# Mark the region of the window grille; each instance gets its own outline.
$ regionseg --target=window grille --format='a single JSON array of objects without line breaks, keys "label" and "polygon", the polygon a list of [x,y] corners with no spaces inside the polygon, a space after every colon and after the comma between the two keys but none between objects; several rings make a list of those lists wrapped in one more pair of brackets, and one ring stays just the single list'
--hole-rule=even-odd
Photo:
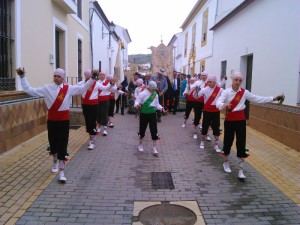
[{"label": "window grille", "polygon": [[14,40],[12,36],[12,27],[11,8],[12,1],[10,0],[1,0],[0,3],[0,91],[7,90],[15,90],[15,79],[13,75],[13,44]]}]

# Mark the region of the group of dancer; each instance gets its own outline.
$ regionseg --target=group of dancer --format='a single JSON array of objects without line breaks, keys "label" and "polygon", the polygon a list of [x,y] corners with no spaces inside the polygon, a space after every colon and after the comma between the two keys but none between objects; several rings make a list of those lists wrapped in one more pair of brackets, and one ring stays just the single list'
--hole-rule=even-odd
[{"label": "group of dancer", "polygon": [[[50,147],[50,153],[53,157],[53,165],[51,169],[53,173],[59,172],[59,180],[65,182],[67,179],[64,172],[65,162],[67,159],[67,148],[69,136],[69,110],[72,96],[77,95],[82,95],[82,107],[86,125],[86,130],[90,137],[88,149],[93,150],[96,142],[95,135],[102,132],[103,137],[108,134],[107,129],[108,126],[113,127],[112,118],[114,114],[115,98],[115,94],[127,95],[122,85],[117,86],[116,82],[112,76],[96,70],[92,71],[88,70],[84,72],[84,80],[75,85],[70,85],[66,83],[66,75],[63,69],[58,68],[54,71],[52,84],[48,84],[38,88],[32,88],[29,84],[26,78],[24,69],[18,68],[17,73],[20,77],[21,83],[25,92],[32,96],[43,97],[48,109],[48,118],[47,122],[48,136]],[[222,153],[224,159],[223,166],[225,173],[231,173],[228,158],[235,135],[236,137],[237,156],[239,159],[239,169],[238,178],[245,179],[246,177],[243,172],[244,160],[248,155],[246,149],[246,137],[245,102],[247,100],[257,103],[265,103],[283,99],[284,96],[280,95],[276,97],[264,97],[253,95],[247,90],[240,87],[245,77],[239,72],[234,73],[232,77],[232,86],[225,90],[220,87],[225,81],[218,85],[216,76],[207,74],[204,70],[198,79],[195,77],[187,77],[187,84],[184,93],[186,100],[186,108],[182,127],[185,127],[187,120],[192,109],[194,110],[194,138],[197,138],[197,134],[202,112],[203,110],[203,119],[201,132],[200,149],[205,149],[205,141],[209,127],[212,128],[215,139],[214,150]],[[158,157],[158,152],[156,144],[158,137],[157,121],[160,121],[160,114],[167,112],[163,105],[163,95],[167,88],[165,85],[165,79],[162,75],[164,71],[160,69],[156,77],[151,78],[147,75],[144,79],[138,78],[134,80],[134,107],[138,109],[139,113],[139,138],[138,151],[143,152],[143,141],[148,124],[151,134],[153,155]],[[219,142],[220,130],[220,110],[225,110],[224,135],[223,148],[221,151]],[[180,80],[174,74],[174,80],[172,84],[174,94],[180,87]],[[176,114],[176,108],[173,109],[173,114]],[[177,102],[179,97],[175,95]],[[175,103],[175,107],[179,104]]]},{"label": "group of dancer", "polygon": [[[184,95],[186,96],[186,109],[184,117],[184,122],[182,127],[186,127],[187,120],[192,109],[194,110],[194,118],[193,122],[194,126],[194,138],[197,139],[197,134],[202,112],[203,112],[203,117],[201,131],[200,149],[205,149],[205,141],[210,126],[212,128],[214,139],[214,148],[216,152],[221,152],[223,159],[223,168],[226,173],[232,173],[229,162],[229,156],[234,139],[236,136],[236,142],[237,156],[239,160],[238,164],[239,168],[238,177],[240,179],[246,179],[244,172],[244,159],[249,156],[246,147],[246,135],[245,100],[256,103],[264,103],[283,100],[284,96],[279,94],[277,97],[265,97],[254,95],[240,86],[244,80],[244,75],[239,72],[235,72],[232,76],[232,83],[230,87],[226,89],[221,88],[226,81],[227,77],[223,80],[219,86],[217,83],[217,79],[215,75],[210,75],[205,71],[201,73],[199,78],[195,77],[189,77]],[[225,110],[224,133],[223,147],[221,151],[219,142],[220,130],[220,111]]]},{"label": "group of dancer", "polygon": [[52,84],[47,84],[38,88],[32,88],[29,84],[25,76],[25,69],[18,68],[16,71],[20,78],[22,87],[26,93],[32,96],[43,97],[48,109],[48,116],[47,125],[50,155],[53,155],[53,165],[51,169],[53,173],[59,172],[59,181],[64,182],[67,180],[64,171],[65,164],[68,155],[67,150],[69,135],[69,114],[70,104],[74,95],[82,95],[82,107],[86,125],[86,130],[90,137],[90,140],[88,144],[88,149],[93,150],[96,142],[95,135],[102,131],[102,135],[105,136],[108,134],[107,130],[107,126],[113,127],[112,119],[114,112],[115,98],[115,94],[125,94],[122,90],[122,86],[117,86],[113,76],[104,73],[96,70],[88,70],[84,72],[84,80],[75,85],[67,85],[65,71],[59,67],[54,71]]}]

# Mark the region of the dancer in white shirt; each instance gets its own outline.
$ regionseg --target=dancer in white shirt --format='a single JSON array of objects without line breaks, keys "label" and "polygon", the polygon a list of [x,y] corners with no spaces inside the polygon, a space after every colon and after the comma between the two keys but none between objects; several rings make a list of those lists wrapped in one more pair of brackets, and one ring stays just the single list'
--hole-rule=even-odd
[{"label": "dancer in white shirt", "polygon": [[276,97],[263,97],[255,95],[244,89],[240,87],[244,79],[243,73],[237,72],[232,76],[232,86],[222,92],[216,103],[217,108],[221,110],[224,109],[226,110],[224,125],[224,140],[222,154],[224,156],[224,160],[223,167],[225,172],[231,173],[228,158],[235,135],[236,139],[237,156],[239,159],[239,168],[238,179],[247,179],[243,172],[244,160],[248,155],[246,151],[246,128],[245,111],[244,113],[245,105],[245,101],[248,100],[251,102],[260,103],[265,103],[275,101],[279,101],[285,97],[283,95],[279,95]]},{"label": "dancer in white shirt", "polygon": [[54,84],[47,84],[41,87],[37,88],[32,88],[25,77],[25,70],[20,68],[16,70],[21,79],[21,83],[24,90],[28,95],[39,97],[43,97],[48,109],[48,118],[47,122],[48,136],[50,147],[50,153],[53,157],[54,164],[51,170],[54,174],[59,171],[59,181],[64,182],[67,180],[64,173],[65,161],[67,161],[67,149],[69,134],[69,110],[71,101],[73,95],[78,95],[83,93],[87,91],[94,83],[93,79],[91,79],[82,86],[74,85],[76,86],[68,85],[65,81],[66,76],[64,69],[58,68],[54,71],[53,80]]}]

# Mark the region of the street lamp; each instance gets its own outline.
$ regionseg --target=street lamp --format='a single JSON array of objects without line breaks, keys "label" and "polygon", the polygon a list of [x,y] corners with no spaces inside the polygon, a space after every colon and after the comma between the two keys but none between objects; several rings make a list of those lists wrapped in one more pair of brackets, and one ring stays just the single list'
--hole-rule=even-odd
[{"label": "street lamp", "polygon": [[111,57],[111,36],[114,31],[116,26],[115,25],[112,20],[109,25],[109,33],[104,33],[103,31],[103,27],[102,30],[102,39],[104,38],[104,34],[108,34],[109,36],[109,52],[110,50],[109,55],[109,73],[111,76],[111,60],[112,62]]}]

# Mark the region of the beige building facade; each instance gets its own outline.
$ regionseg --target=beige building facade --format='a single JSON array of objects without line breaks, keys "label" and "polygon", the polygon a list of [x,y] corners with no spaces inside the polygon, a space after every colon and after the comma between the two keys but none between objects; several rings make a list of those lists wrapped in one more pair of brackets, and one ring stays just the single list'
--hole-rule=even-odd
[{"label": "beige building facade", "polygon": [[[16,67],[24,66],[27,73],[27,78],[33,87],[37,87],[52,82],[54,69],[58,67],[65,69],[68,78],[73,77],[80,78],[84,70],[89,68],[89,2],[78,0],[46,0],[40,1],[36,0],[26,1],[16,0],[14,4],[15,12],[15,51],[16,59],[15,61]],[[22,90],[18,77],[16,80],[16,90]]]}]

